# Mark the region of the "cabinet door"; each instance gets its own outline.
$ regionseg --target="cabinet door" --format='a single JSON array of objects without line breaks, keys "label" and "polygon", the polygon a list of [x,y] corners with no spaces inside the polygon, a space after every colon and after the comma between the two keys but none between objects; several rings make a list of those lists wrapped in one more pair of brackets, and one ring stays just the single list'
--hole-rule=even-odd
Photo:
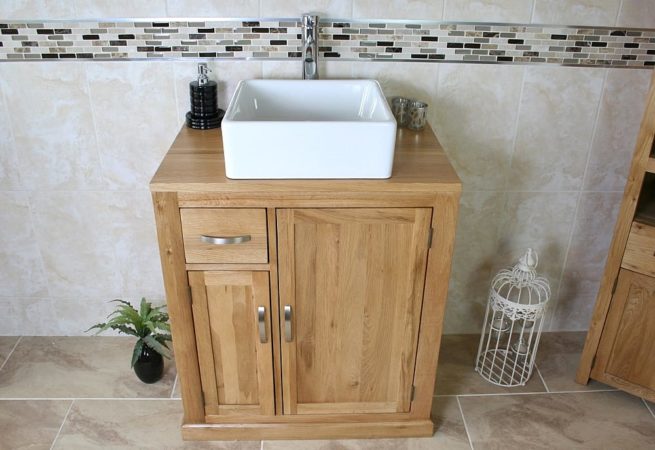
[{"label": "cabinet door", "polygon": [[425,276],[431,216],[431,208],[401,208],[353,209],[283,209],[277,211],[279,262],[279,278],[282,338],[283,393],[284,413],[289,414],[404,412],[409,411]]},{"label": "cabinet door", "polygon": [[272,350],[270,322],[269,272],[243,272],[213,271],[208,272],[189,272],[189,279],[192,291],[194,324],[198,351],[202,387],[204,396],[206,415],[274,415]]},{"label": "cabinet door", "polygon": [[596,379],[647,398],[655,399],[655,279],[626,269],[621,269],[616,288],[601,339],[592,375]]}]

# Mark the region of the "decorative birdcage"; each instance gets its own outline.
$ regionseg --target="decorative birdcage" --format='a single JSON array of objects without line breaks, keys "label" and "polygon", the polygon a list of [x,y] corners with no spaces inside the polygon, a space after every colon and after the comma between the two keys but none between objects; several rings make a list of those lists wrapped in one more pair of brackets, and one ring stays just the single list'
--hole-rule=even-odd
[{"label": "decorative birdcage", "polygon": [[550,297],[549,283],[545,278],[537,276],[535,269],[538,263],[538,255],[531,247],[513,268],[501,270],[494,278],[491,285],[486,313],[476,361],[476,371],[484,378],[494,384],[502,386],[521,386],[526,384],[532,373],[543,324],[545,307]]}]

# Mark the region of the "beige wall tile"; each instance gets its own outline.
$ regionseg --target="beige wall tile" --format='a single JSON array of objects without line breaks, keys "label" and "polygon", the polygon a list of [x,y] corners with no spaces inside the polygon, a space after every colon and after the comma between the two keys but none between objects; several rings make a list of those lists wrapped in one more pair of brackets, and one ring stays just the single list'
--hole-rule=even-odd
[{"label": "beige wall tile", "polygon": [[51,19],[70,19],[76,17],[74,3],[69,0],[31,0],[9,1],[5,0],[0,3],[0,17],[11,20],[20,19],[42,19],[46,20]]},{"label": "beige wall tile", "polygon": [[498,65],[472,65],[444,64],[439,67],[437,98],[430,102],[437,113],[433,123],[440,140],[462,180],[465,190],[503,190],[506,186],[517,121],[519,101],[524,68]]},{"label": "beige wall tile", "polygon": [[653,28],[655,25],[655,3],[651,0],[622,0],[621,7],[617,22],[617,26],[644,28]]},{"label": "beige wall tile", "polygon": [[4,100],[1,90],[0,91],[0,183],[0,190],[21,189],[21,183],[16,148],[13,137],[13,131],[11,125],[9,113]]},{"label": "beige wall tile", "polygon": [[115,195],[109,195],[109,199],[106,203],[107,214],[112,225],[111,232],[111,238],[114,244],[114,253],[117,266],[114,270],[121,275],[122,295],[132,298],[139,299],[143,296],[156,300],[160,300],[165,298],[154,215],[151,197],[149,191],[136,191],[126,193],[122,192]]},{"label": "beige wall tile", "polygon": [[474,192],[464,191],[461,198],[455,249],[453,260],[444,328],[445,333],[477,333],[481,329],[488,292],[494,269],[498,263],[498,237],[504,218],[505,193],[501,192]]},{"label": "beige wall tile", "polygon": [[526,68],[526,72],[520,109],[516,144],[512,160],[508,189],[514,190],[549,191],[568,191],[577,190],[581,188],[603,82],[604,70],[593,69],[536,66]]},{"label": "beige wall tile", "polygon": [[167,16],[166,4],[166,0],[140,0],[136,1],[130,0],[75,0],[75,6],[76,18],[130,18],[135,17],[162,18]]},{"label": "beige wall tile", "polygon": [[147,192],[35,192],[32,196],[36,235],[43,255],[51,296],[62,298],[109,298],[116,298],[128,294],[160,297],[162,292],[159,262],[157,254],[152,212],[147,205]]},{"label": "beige wall tile", "polygon": [[[267,79],[302,79],[302,61],[262,61],[262,78]],[[319,70],[319,75],[324,75],[320,72]]]},{"label": "beige wall tile", "polygon": [[561,285],[556,307],[551,325],[551,330],[587,330],[596,299],[608,252],[622,196],[621,192],[609,193],[582,192],[571,243]]},{"label": "beige wall tile", "polygon": [[66,332],[56,318],[53,302],[50,298],[41,298],[13,296],[11,297],[0,297],[0,335],[59,335]]},{"label": "beige wall tile", "polygon": [[622,191],[624,188],[636,142],[642,116],[644,111],[649,84],[652,72],[644,70],[609,70],[605,83],[593,140],[591,152],[585,176],[584,185],[584,190],[601,191]]},{"label": "beige wall tile", "polygon": [[443,13],[443,5],[445,0],[393,0],[389,1],[379,0],[353,0],[353,18],[407,19],[420,20],[441,20]]},{"label": "beige wall tile", "polygon": [[41,249],[52,295],[67,298],[73,296],[81,299],[90,296],[95,298],[102,295],[112,298],[120,297],[122,293],[122,281],[114,252],[113,225],[107,212],[108,203],[121,194],[107,194],[100,192],[34,192],[31,198],[35,224],[36,236]]},{"label": "beige wall tile", "polygon": [[141,62],[115,63],[97,63],[86,65],[89,87],[89,95],[92,107],[102,167],[105,178],[112,188],[131,189],[147,189],[148,183],[179,130],[176,114],[175,89],[173,65],[167,62]]},{"label": "beige wall tile", "polygon": [[[98,323],[105,322],[108,316],[115,308],[115,303],[112,303],[113,298],[109,297],[94,298],[86,297],[82,300],[79,297],[75,298],[53,298],[51,301],[54,312],[53,319],[59,326],[60,332],[55,334],[66,336],[90,336],[85,330]],[[140,298],[132,297],[123,297],[124,300],[129,301],[135,306],[140,302]],[[119,333],[108,330],[107,332],[103,332],[103,336],[117,336]],[[164,301],[147,298],[155,304],[162,304]]]},{"label": "beige wall tile", "polygon": [[10,116],[17,153],[18,162],[23,186],[28,189],[79,189],[98,188],[103,185],[85,74],[83,65],[79,63],[53,64],[12,63],[0,65],[0,85],[3,90]]},{"label": "beige wall tile", "polygon": [[[559,193],[519,192],[508,192],[503,224],[501,228],[500,236],[499,253],[496,261],[500,266],[514,266],[529,247],[537,251],[539,257],[538,274],[547,278],[549,282],[553,296],[547,308],[546,327],[549,322],[549,318],[555,308],[556,295],[572,230],[578,194],[563,192]],[[501,268],[496,266],[494,273]]]},{"label": "beige wall tile", "polygon": [[0,401],[0,448],[7,449],[24,449],[41,450],[50,449],[71,404],[72,400],[62,400],[50,401],[42,400],[20,401]]},{"label": "beige wall tile", "polygon": [[611,26],[615,25],[619,7],[621,0],[535,0],[535,8],[533,18],[533,23],[546,24]]},{"label": "beige wall tile", "polygon": [[[267,79],[301,79],[302,75],[302,66],[300,61],[262,61],[262,78]],[[319,60],[319,64],[318,71],[320,79],[348,79],[352,78],[352,67],[354,64],[348,61],[333,61]]]},{"label": "beige wall tile", "polygon": [[0,296],[33,297],[42,297],[48,294],[46,277],[43,268],[43,263],[37,242],[31,216],[28,198],[26,192],[0,192],[0,268]]},{"label": "beige wall tile", "polygon": [[352,17],[352,0],[313,0],[309,1],[303,0],[267,0],[261,2],[260,13],[261,17],[286,17],[288,18],[299,17],[304,13],[318,13],[320,17],[331,18],[348,18]]},{"label": "beige wall tile", "polygon": [[260,17],[259,12],[259,0],[223,1],[191,0],[167,0],[169,17],[214,17],[239,18]]},{"label": "beige wall tile", "polygon": [[386,97],[402,96],[427,102],[429,106],[428,118],[433,118],[435,114],[435,106],[434,101],[437,92],[438,64],[425,64],[406,62],[402,63],[396,62],[392,63],[384,62],[363,64],[352,63],[352,77],[360,79],[373,79],[378,80]]},{"label": "beige wall tile", "polygon": [[533,2],[524,0],[445,0],[444,16],[444,20],[451,21],[503,22],[518,23],[529,23],[532,14]]}]

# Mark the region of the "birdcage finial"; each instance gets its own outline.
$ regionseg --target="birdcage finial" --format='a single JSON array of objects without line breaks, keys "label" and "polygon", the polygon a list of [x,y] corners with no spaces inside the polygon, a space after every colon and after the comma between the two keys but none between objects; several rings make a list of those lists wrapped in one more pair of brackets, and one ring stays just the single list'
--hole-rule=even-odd
[{"label": "birdcage finial", "polygon": [[526,252],[523,257],[521,257],[517,266],[521,270],[526,272],[535,270],[538,264],[538,253],[531,248],[528,248]]}]

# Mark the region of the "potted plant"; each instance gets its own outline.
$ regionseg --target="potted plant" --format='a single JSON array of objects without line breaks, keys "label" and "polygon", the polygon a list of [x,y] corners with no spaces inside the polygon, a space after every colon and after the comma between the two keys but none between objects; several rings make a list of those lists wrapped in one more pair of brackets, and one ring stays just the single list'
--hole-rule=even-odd
[{"label": "potted plant", "polygon": [[145,383],[153,383],[161,379],[163,372],[163,356],[170,359],[170,351],[166,344],[171,338],[168,314],[163,310],[165,306],[153,307],[151,303],[142,298],[138,312],[129,302],[118,299],[111,301],[118,303],[115,311],[110,314],[106,323],[100,323],[90,327],[87,332],[96,328],[98,334],[109,329],[115,330],[121,333],[138,337],[133,351],[131,365],[139,379]]}]

